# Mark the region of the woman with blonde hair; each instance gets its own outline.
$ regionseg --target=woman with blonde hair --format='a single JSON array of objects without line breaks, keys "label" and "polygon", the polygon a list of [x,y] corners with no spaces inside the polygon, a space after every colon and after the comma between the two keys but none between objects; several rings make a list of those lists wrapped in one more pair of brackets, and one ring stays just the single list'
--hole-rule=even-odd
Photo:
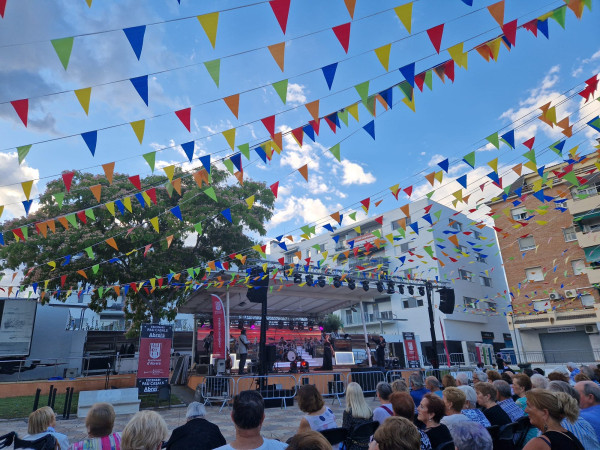
[{"label": "woman with blonde hair", "polygon": [[[364,423],[370,422],[373,416],[373,412],[366,403],[361,386],[357,382],[352,382],[348,384],[346,391],[346,407],[343,413],[343,422],[342,427],[346,429],[350,432],[356,427]],[[356,445],[352,444],[348,450],[363,448],[368,444],[369,440],[367,438],[365,441]]]},{"label": "woman with blonde hair", "polygon": [[107,403],[96,403],[90,409],[86,417],[85,423],[88,435],[88,438],[71,445],[70,450],[120,450],[121,437],[119,433],[113,433],[115,417],[115,411],[111,404]]},{"label": "woman with blonde hair", "polygon": [[145,410],[138,412],[132,417],[123,430],[121,441],[121,450],[159,450],[168,436],[168,431],[167,426],[163,418],[157,412]]},{"label": "woman with blonde hair", "polygon": [[583,450],[584,448],[580,441],[572,433],[561,426],[560,422],[565,418],[572,423],[577,420],[579,413],[579,409],[576,400],[564,392],[550,392],[546,390],[538,389],[534,389],[526,392],[527,403],[526,412],[528,413],[531,425],[539,429],[542,434],[528,442],[523,450],[546,450],[550,449],[571,450]]},{"label": "woman with blonde hair", "polygon": [[56,425],[56,419],[55,414],[51,407],[47,406],[44,406],[31,413],[28,419],[28,433],[23,438],[24,440],[33,441],[39,439],[48,434],[54,436],[61,450],[66,450],[69,448],[69,444],[67,436],[61,433],[56,432],[54,428]]}]

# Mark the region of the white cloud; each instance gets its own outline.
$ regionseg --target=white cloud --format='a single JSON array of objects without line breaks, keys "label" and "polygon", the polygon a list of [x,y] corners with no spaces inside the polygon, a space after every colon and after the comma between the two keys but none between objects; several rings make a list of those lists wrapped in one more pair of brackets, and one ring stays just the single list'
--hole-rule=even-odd
[{"label": "white cloud", "polygon": [[579,66],[573,70],[572,75],[573,77],[577,77],[585,71],[590,74],[595,73],[593,74],[600,72],[600,65],[596,65],[591,71],[587,66],[600,62],[600,49],[593,54],[593,55],[588,58],[582,60]]},{"label": "white cloud", "polygon": [[341,163],[343,168],[343,174],[342,183],[343,185],[360,184],[373,184],[376,180],[375,176],[369,172],[365,172],[362,166],[344,159]]},{"label": "white cloud", "polygon": [[280,167],[288,166],[293,169],[297,169],[301,167],[305,164],[308,164],[310,177],[310,171],[320,172],[320,158],[321,154],[326,148],[320,144],[304,142],[302,148],[299,147],[291,133],[287,133],[292,129],[287,126],[279,126],[278,130],[285,134],[283,142],[284,148],[280,161]]},{"label": "white cloud", "polygon": [[429,163],[428,161],[428,166],[431,167],[437,166],[438,163],[446,159],[446,157],[440,154],[434,154],[430,159]]},{"label": "white cloud", "polygon": [[307,99],[304,91],[306,86],[295,83],[289,83],[287,90],[287,102],[292,105],[292,106],[306,103]]},{"label": "white cloud", "polygon": [[[21,165],[18,164],[18,155],[14,152],[8,153],[0,153],[0,177],[3,185],[0,189],[0,204],[5,205],[5,213],[3,218],[8,218],[6,216],[19,217],[24,215],[24,208],[22,202],[25,198],[21,185],[21,182],[29,180],[36,180],[40,178],[39,170],[27,166],[26,162]],[[35,181],[30,198],[34,199],[39,196]],[[34,201],[29,212],[34,212],[37,208],[38,202]]]},{"label": "white cloud", "polygon": [[276,210],[267,227],[271,229],[285,222],[292,221],[296,224],[302,225],[314,222],[329,216],[330,211],[335,211],[341,209],[342,205],[338,204],[326,206],[320,199],[306,196],[302,197],[297,197],[292,195],[287,197],[282,208]]}]

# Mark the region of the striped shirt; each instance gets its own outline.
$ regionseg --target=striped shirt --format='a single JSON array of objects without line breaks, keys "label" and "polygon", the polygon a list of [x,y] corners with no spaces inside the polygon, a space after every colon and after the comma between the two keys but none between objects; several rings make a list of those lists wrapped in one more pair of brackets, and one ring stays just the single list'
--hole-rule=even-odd
[{"label": "striped shirt", "polygon": [[575,435],[583,446],[585,450],[600,450],[600,446],[595,431],[590,423],[581,417],[578,417],[577,421],[572,424],[566,418],[561,421],[561,426]]},{"label": "striped shirt", "polygon": [[524,416],[524,411],[510,398],[498,402],[497,404],[505,411],[511,420],[511,422],[516,422],[520,418]]},{"label": "striped shirt", "polygon": [[465,409],[460,412],[464,415],[471,421],[478,423],[483,426],[487,427],[491,426],[490,422],[484,414],[480,410],[476,409]]},{"label": "striped shirt", "polygon": [[69,450],[120,450],[121,437],[119,433],[112,433],[111,435],[97,438],[89,438],[79,442],[72,444],[69,448]]}]

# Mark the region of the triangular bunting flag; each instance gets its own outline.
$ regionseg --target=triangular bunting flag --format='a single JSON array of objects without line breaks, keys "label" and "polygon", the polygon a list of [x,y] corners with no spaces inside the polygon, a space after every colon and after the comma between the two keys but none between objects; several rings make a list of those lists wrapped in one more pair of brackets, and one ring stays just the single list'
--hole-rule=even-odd
[{"label": "triangular bunting flag", "polygon": [[308,182],[308,164],[305,164],[305,165],[297,169],[299,173],[303,176],[306,181]]},{"label": "triangular bunting flag", "polygon": [[[414,62],[412,63],[400,68],[399,70],[405,79],[410,85],[410,86],[414,88],[415,82],[415,64]],[[421,86],[421,91],[422,89],[422,84]]]},{"label": "triangular bunting flag", "polygon": [[75,172],[73,171],[71,172],[63,173],[62,176],[63,181],[67,192],[70,192],[70,190],[72,182]]},{"label": "triangular bunting flag", "polygon": [[231,128],[231,129],[223,131],[222,134],[226,140],[230,147],[232,151],[235,149],[235,144],[236,130],[235,128]]},{"label": "triangular bunting flag", "polygon": [[329,150],[339,162],[341,162],[340,155],[340,143],[338,143],[329,149]]},{"label": "triangular bunting flag", "polygon": [[138,60],[140,60],[143,44],[146,27],[145,25],[138,26],[124,29],[123,30]]},{"label": "triangular bunting flag", "polygon": [[412,9],[413,3],[411,2],[394,8],[394,10],[400,20],[409,33],[411,33],[412,17]]},{"label": "triangular bunting flag", "polygon": [[67,70],[72,50],[74,39],[73,37],[50,40],[65,70]]},{"label": "triangular bunting flag", "polygon": [[284,34],[286,33],[287,23],[288,19],[291,0],[271,0],[269,3],[276,18]]},{"label": "triangular bunting flag", "polygon": [[344,24],[332,28],[333,31],[346,53],[348,53],[350,36],[351,22]]},{"label": "triangular bunting flag", "polygon": [[142,144],[145,128],[145,120],[141,120],[132,122],[130,124],[140,144]]},{"label": "triangular bunting flag", "polygon": [[270,52],[275,61],[278,65],[282,72],[284,72],[285,52],[285,42],[280,42],[282,43],[275,44],[268,46]]},{"label": "triangular bunting flag", "polygon": [[389,69],[389,62],[391,47],[391,43],[385,45],[374,50],[375,53],[379,61],[387,72]]},{"label": "triangular bunting flag", "polygon": [[[322,67],[322,71],[329,89],[331,90],[335,75],[338,63],[337,62],[332,64]],[[317,108],[316,109],[318,112],[318,100],[310,104],[317,104]],[[316,120],[318,119],[318,114],[316,118],[313,114],[313,119]],[[307,104],[306,107],[309,108],[309,104]]]},{"label": "triangular bunting flag", "polygon": [[218,29],[219,11],[211,13],[197,16],[197,18],[206,34],[214,50],[216,44],[217,30]]},{"label": "triangular bunting flag", "polygon": [[470,167],[474,169],[475,163],[475,151],[472,152],[468,154],[463,157],[463,161],[469,165]]},{"label": "triangular bunting flag", "polygon": [[276,199],[278,195],[278,193],[279,181],[276,182],[270,186],[270,188],[272,192]]},{"label": "triangular bunting flag", "polygon": [[145,154],[143,154],[143,157],[146,161],[151,169],[152,173],[154,172],[155,167],[155,163],[156,151],[152,151],[154,152],[149,152]]},{"label": "triangular bunting flag", "polygon": [[191,108],[187,108],[176,111],[175,112],[176,116],[177,116],[185,127],[190,133],[191,129]]},{"label": "triangular bunting flag", "polygon": [[21,183],[22,189],[27,200],[31,199],[30,198],[32,188],[33,184],[33,180],[29,180]]},{"label": "triangular bunting flag", "polygon": [[220,59],[204,62],[205,67],[218,88],[219,87],[220,71]]},{"label": "triangular bunting flag", "polygon": [[372,120],[372,121],[366,124],[363,128],[374,140],[375,138],[375,129],[374,120]]},{"label": "triangular bunting flag", "polygon": [[148,75],[144,75],[142,76],[130,79],[130,80],[135,89],[147,106],[148,106]]},{"label": "triangular bunting flag", "polygon": [[92,88],[90,86],[89,88],[85,88],[76,90],[74,91],[77,98],[81,106],[84,110],[87,116],[89,113],[89,108]]},{"label": "triangular bunting flag", "polygon": [[441,44],[443,33],[444,27],[444,23],[437,26],[429,29],[428,28],[427,33],[431,42],[438,54],[440,53]]},{"label": "triangular bunting flag", "polygon": [[268,117],[261,119],[261,121],[271,136],[273,136],[275,132],[275,115],[273,115]]},{"label": "triangular bunting flag", "polygon": [[30,145],[20,146],[22,147],[17,147],[18,158],[19,166],[23,161],[26,157],[30,150],[32,146],[32,144],[28,144]]},{"label": "triangular bunting flag", "polygon": [[224,98],[223,99],[226,104],[235,117],[238,118],[239,112],[239,102],[240,94],[235,94]]},{"label": "triangular bunting flag", "polygon": [[501,28],[504,24],[504,18],[505,2],[506,1],[502,0],[487,7],[487,8],[492,17],[493,17]]},{"label": "triangular bunting flag", "polygon": [[284,104],[286,104],[287,98],[288,80],[286,79],[272,84],[273,87],[281,99]]},{"label": "triangular bunting flag", "polygon": [[222,211],[221,210],[221,214],[226,218],[227,222],[228,220],[231,224],[232,222],[232,218],[230,208],[228,208]]},{"label": "triangular bunting flag", "polygon": [[15,100],[10,102],[19,117],[25,126],[27,128],[28,118],[28,103],[29,105],[28,99],[23,99],[19,100]]}]

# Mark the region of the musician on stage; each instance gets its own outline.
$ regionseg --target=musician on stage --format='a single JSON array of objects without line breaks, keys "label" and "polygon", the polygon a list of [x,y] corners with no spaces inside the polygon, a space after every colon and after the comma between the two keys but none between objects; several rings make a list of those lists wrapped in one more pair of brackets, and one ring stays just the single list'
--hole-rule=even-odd
[{"label": "musician on stage", "polygon": [[380,336],[378,341],[374,340],[377,344],[376,349],[376,355],[377,367],[385,368],[385,354],[386,342],[383,336]]},{"label": "musician on stage", "polygon": [[247,358],[248,351],[249,341],[246,335],[246,329],[242,329],[238,341],[238,352],[240,357],[239,362],[239,369],[238,374],[241,375],[245,374],[244,369]]},{"label": "musician on stage", "polygon": [[331,336],[326,333],[324,343],[324,349],[323,364],[320,370],[333,370],[332,359],[335,355],[333,344],[331,341]]}]

